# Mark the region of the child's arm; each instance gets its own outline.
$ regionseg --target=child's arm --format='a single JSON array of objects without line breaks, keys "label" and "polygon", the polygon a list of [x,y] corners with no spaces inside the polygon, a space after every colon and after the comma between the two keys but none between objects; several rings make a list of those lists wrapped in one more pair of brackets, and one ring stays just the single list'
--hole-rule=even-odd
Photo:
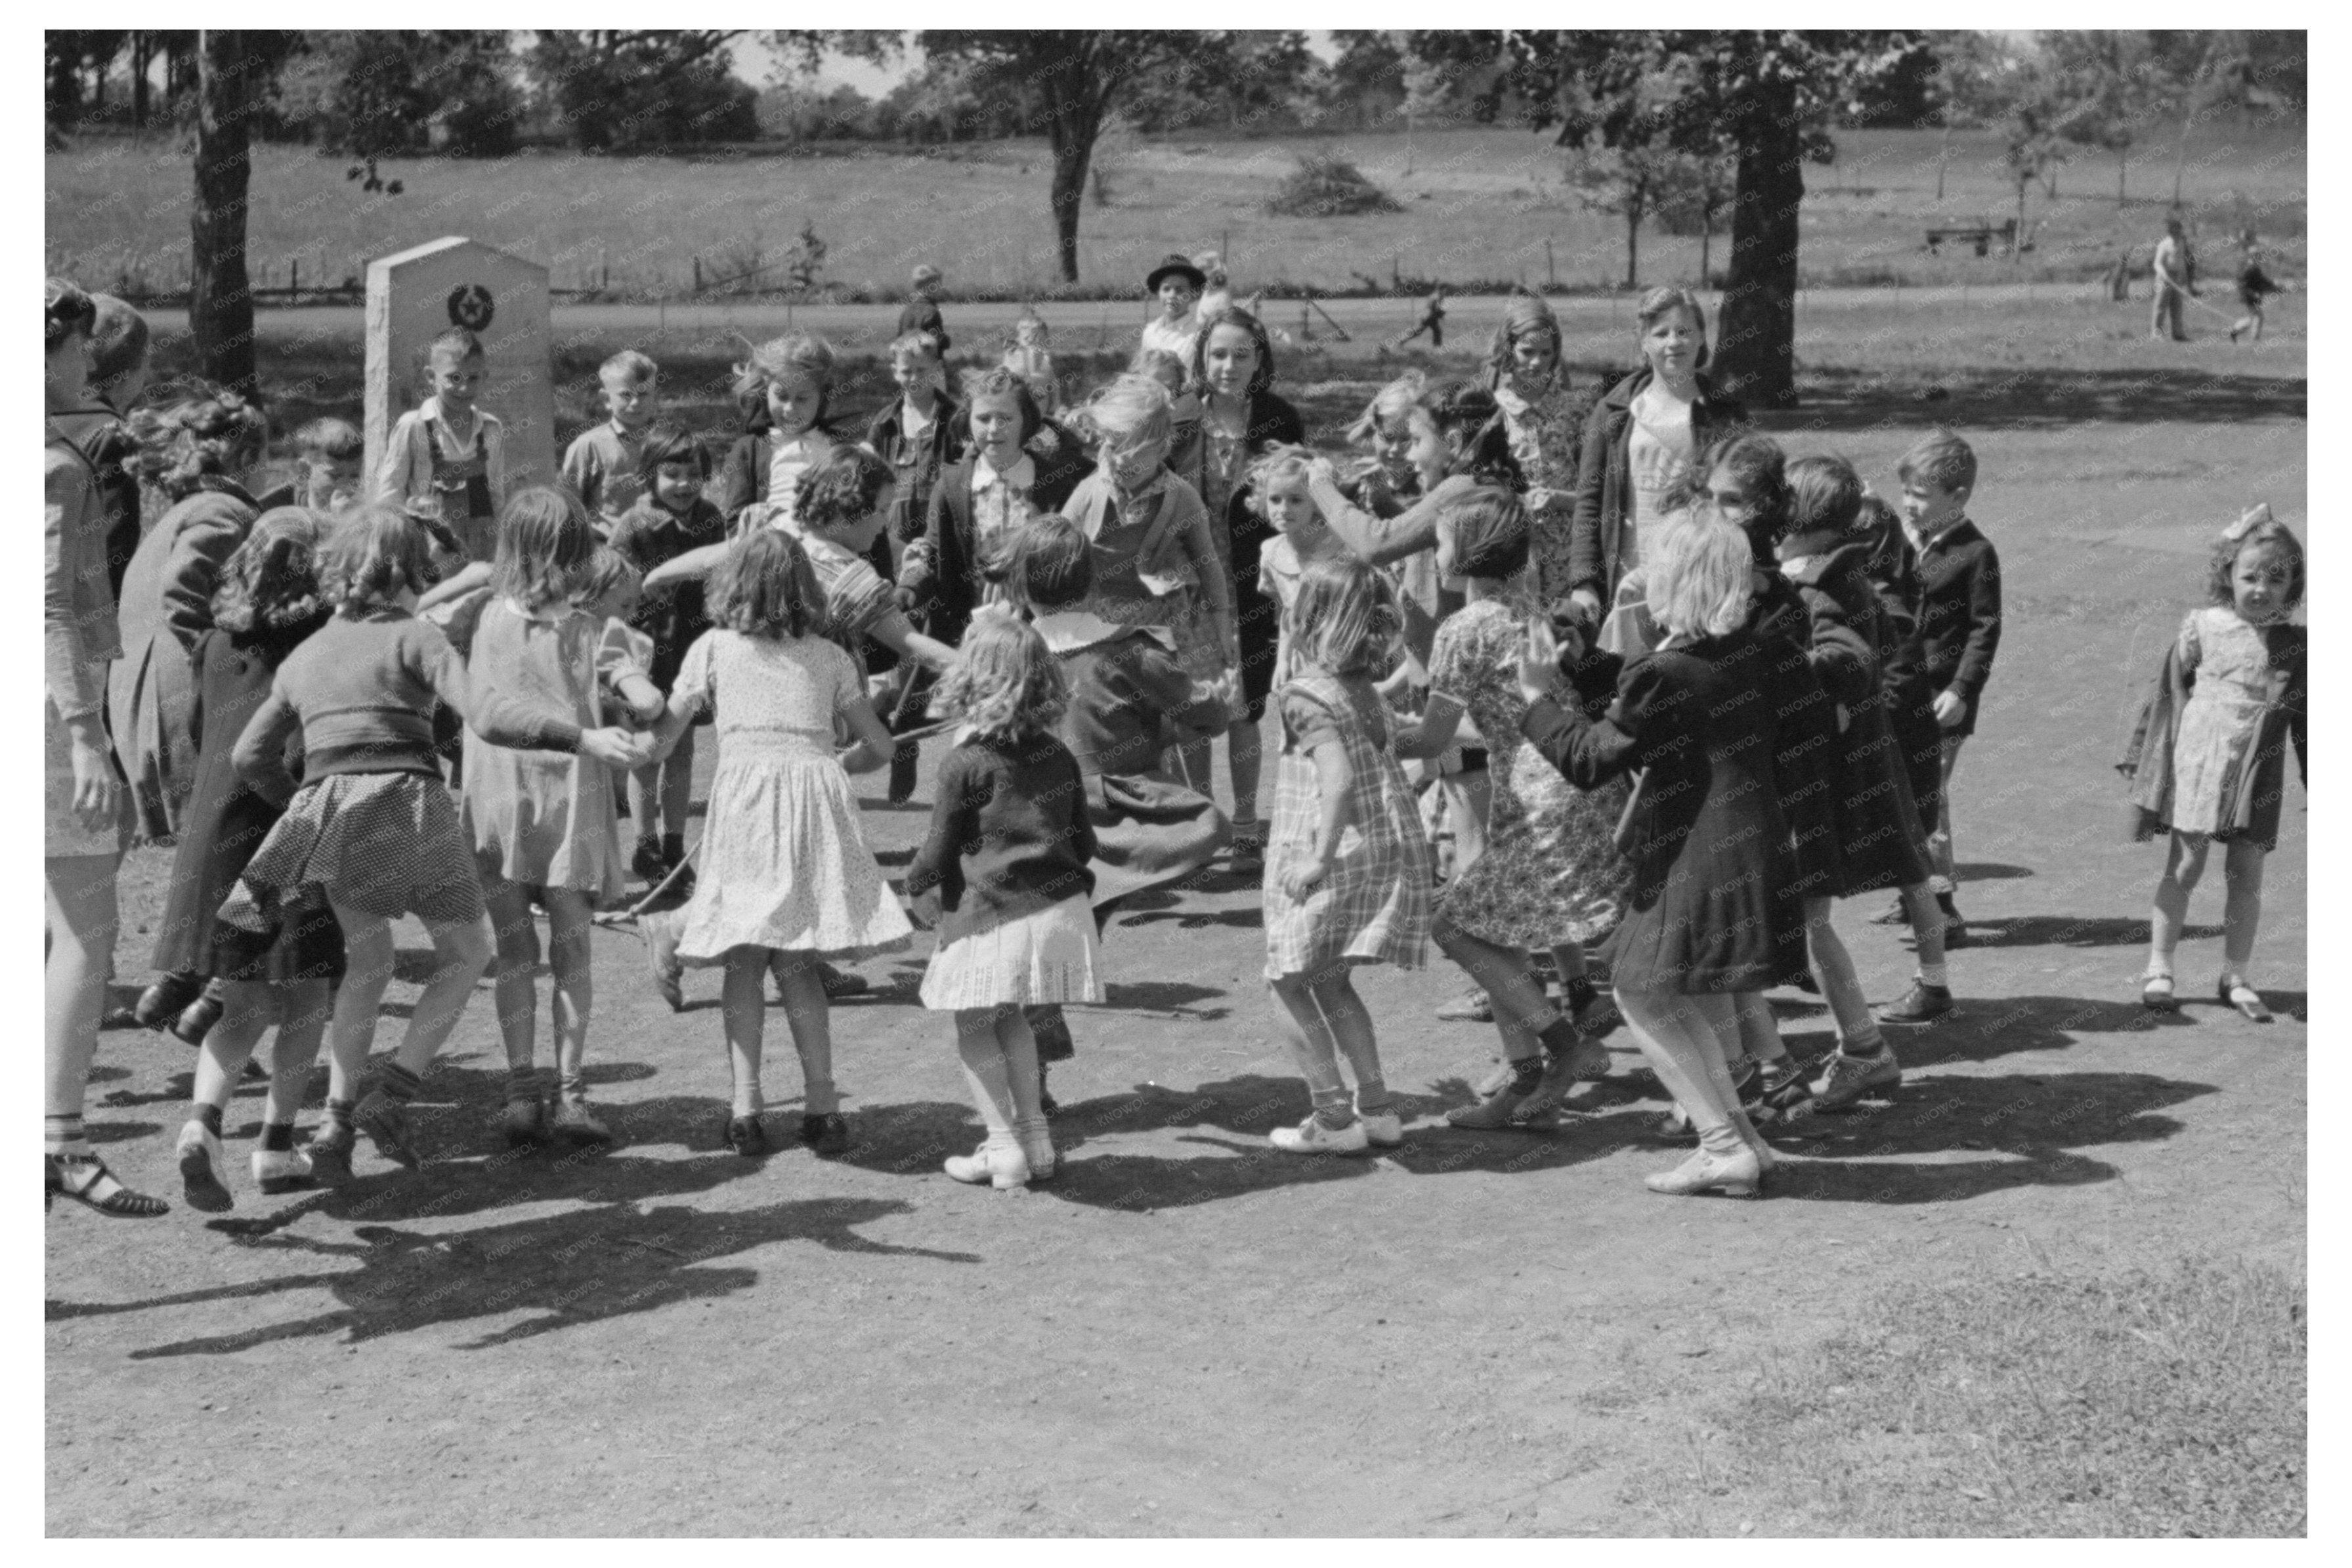
[{"label": "child's arm", "polygon": [[2000,639],[2002,614],[2000,568],[1996,552],[1986,543],[1969,579],[1969,630],[1959,664],[1948,687],[1935,699],[1937,721],[1948,727],[1956,727],[1980,694],[1987,680]]},{"label": "child's arm", "polygon": [[577,437],[566,451],[560,470],[562,479],[579,497],[592,517],[599,513],[602,489],[602,469],[596,458],[593,430]]},{"label": "child's arm", "polygon": [[[414,410],[401,415],[388,439],[373,486],[373,500],[399,507],[418,492],[414,476],[418,465],[418,438],[425,429]],[[425,465],[429,476],[429,459]]]},{"label": "child's arm", "polygon": [[1353,818],[1351,789],[1352,774],[1344,745],[1334,734],[1313,743],[1309,751],[1317,768],[1321,814],[1312,860],[1305,863],[1291,862],[1284,866],[1279,877],[1285,893],[1293,900],[1304,900],[1311,888],[1328,875],[1337,859],[1342,835]]},{"label": "child's arm", "polygon": [[616,619],[608,619],[600,632],[596,658],[598,677],[601,684],[622,700],[633,723],[641,727],[653,725],[666,712],[667,699],[649,678],[650,639]]},{"label": "child's arm", "polygon": [[232,750],[232,763],[241,780],[271,805],[282,809],[299,788],[299,782],[286,766],[284,755],[286,741],[300,726],[296,711],[274,685],[236,741]]},{"label": "child's arm", "polygon": [[471,562],[425,592],[417,601],[416,612],[419,615],[488,584],[494,569],[490,562]]},{"label": "child's arm", "polygon": [[645,575],[642,586],[647,591],[667,589],[714,571],[726,558],[730,546],[724,542],[689,549]]},{"label": "child's arm", "polygon": [[485,742],[514,750],[549,750],[577,754],[611,766],[635,768],[646,762],[644,748],[627,731],[616,728],[584,728],[568,716],[536,706],[508,693],[493,679],[472,680],[466,662],[437,631],[419,622],[425,635],[407,644],[414,670]]},{"label": "child's arm", "polygon": [[903,657],[916,661],[934,670],[944,671],[953,663],[957,650],[914,629],[905,612],[894,607],[877,618],[867,628],[866,635]]},{"label": "child's arm", "polygon": [[1462,741],[1461,729],[1466,708],[1459,700],[1433,690],[1429,695],[1418,727],[1399,734],[1394,742],[1394,755],[1401,759],[1435,758]]},{"label": "child's arm", "polygon": [[837,759],[846,773],[856,774],[878,770],[891,760],[897,743],[876,713],[869,699],[862,693],[856,693],[838,708],[848,722],[856,742],[839,755]]},{"label": "child's arm", "polygon": [[1179,538],[1193,570],[1197,589],[1205,604],[1221,647],[1236,665],[1239,660],[1238,631],[1231,582],[1216,553],[1210,517],[1206,507],[1188,486],[1178,495],[1192,494],[1191,510],[1180,526]]},{"label": "child's arm", "polygon": [[935,801],[929,833],[911,859],[902,888],[919,917],[935,926],[940,910],[953,911],[960,905],[964,886],[961,860],[963,846],[979,841],[975,784],[961,755],[951,753],[942,765],[935,783]]},{"label": "child's arm", "polygon": [[1336,472],[1328,459],[1318,457],[1309,468],[1308,494],[1328,527],[1357,556],[1372,565],[1388,564],[1434,547],[1437,536],[1436,520],[1444,507],[1476,486],[1466,476],[1447,478],[1396,518],[1380,519],[1348,502],[1337,487]]}]

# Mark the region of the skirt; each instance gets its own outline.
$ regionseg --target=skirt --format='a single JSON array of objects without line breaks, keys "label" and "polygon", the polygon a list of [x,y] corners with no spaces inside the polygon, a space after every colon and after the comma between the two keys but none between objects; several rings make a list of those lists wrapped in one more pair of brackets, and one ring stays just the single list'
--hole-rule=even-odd
[{"label": "skirt", "polygon": [[766,745],[738,733],[723,737],[712,784],[695,893],[681,912],[677,956],[685,964],[716,965],[738,946],[814,953],[823,957],[853,960],[907,948],[913,928],[863,838],[849,779],[831,755],[803,744]]},{"label": "skirt", "polygon": [[1099,946],[1088,896],[1077,895],[1030,915],[971,931],[933,953],[919,991],[925,1009],[938,1010],[1103,1001],[1104,994],[1097,970]]},{"label": "skirt", "polygon": [[115,819],[94,829],[86,824],[74,809],[75,786],[69,733],[53,702],[45,698],[45,757],[44,787],[45,856],[60,858],[121,854],[128,845],[134,828],[135,813],[130,789],[123,783],[121,767],[110,749],[109,761],[119,779]]},{"label": "skirt", "polygon": [[1176,781],[1148,775],[1097,775],[1086,780],[1089,820],[1097,840],[1092,902],[1098,906],[1136,893],[1189,876],[1209,865],[1232,840],[1230,821],[1211,799]]},{"label": "skirt", "polygon": [[533,887],[551,887],[584,892],[602,903],[618,899],[624,888],[624,864],[617,830],[616,771],[591,759],[542,751],[525,751],[493,746],[468,732],[465,747],[466,768],[462,819],[482,876]]},{"label": "skirt", "polygon": [[403,772],[329,775],[298,791],[219,909],[218,920],[255,933],[274,933],[310,898],[313,890],[333,904],[386,920],[413,913],[431,925],[466,925],[484,919],[485,906],[474,861],[449,790],[436,776]]}]

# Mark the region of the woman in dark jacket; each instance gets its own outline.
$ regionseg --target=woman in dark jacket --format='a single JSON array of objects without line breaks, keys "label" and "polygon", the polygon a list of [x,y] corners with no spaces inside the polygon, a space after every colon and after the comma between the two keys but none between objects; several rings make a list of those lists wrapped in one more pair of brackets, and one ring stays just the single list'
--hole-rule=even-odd
[{"label": "woman in dark jacket", "polygon": [[1559,677],[1556,650],[1538,622],[1521,668],[1525,738],[1582,789],[1638,769],[1642,776],[1621,838],[1635,869],[1627,911],[1605,946],[1618,1005],[1650,1065],[1699,1132],[1700,1150],[1680,1167],[1646,1178],[1651,1190],[1680,1195],[1712,1190],[1753,1197],[1773,1158],[1742,1110],[1727,1063],[1739,1044],[1734,998],[1790,981],[1804,968],[1804,921],[1783,794],[1804,768],[1805,730],[1790,720],[1819,697],[1806,663],[1787,658],[1785,645],[1748,628],[1752,554],[1739,530],[1705,516],[1664,538],[1652,562],[1649,604],[1669,636],[1659,648],[1625,664],[1605,718],[1549,699]]},{"label": "woman in dark jacket", "polygon": [[1275,531],[1248,504],[1247,467],[1276,444],[1304,444],[1305,426],[1296,408],[1271,390],[1276,370],[1269,335],[1256,316],[1229,306],[1205,318],[1193,342],[1189,383],[1202,400],[1202,418],[1168,459],[1168,466],[1198,491],[1211,518],[1213,538],[1227,570],[1238,634],[1237,660],[1244,705],[1228,729],[1236,869],[1248,869],[1261,855],[1265,831],[1255,812],[1261,766],[1259,729],[1272,685],[1278,640],[1279,606],[1258,591],[1260,553]]},{"label": "woman in dark jacket", "polygon": [[1715,388],[1703,372],[1708,358],[1704,315],[1696,298],[1685,289],[1660,287],[1644,295],[1637,308],[1640,347],[1646,364],[1614,385],[1595,406],[1584,425],[1570,547],[1570,600],[1586,624],[1594,626],[1613,601],[1619,580],[1648,550],[1643,528],[1656,519],[1662,501],[1703,452],[1749,421],[1742,404]]}]

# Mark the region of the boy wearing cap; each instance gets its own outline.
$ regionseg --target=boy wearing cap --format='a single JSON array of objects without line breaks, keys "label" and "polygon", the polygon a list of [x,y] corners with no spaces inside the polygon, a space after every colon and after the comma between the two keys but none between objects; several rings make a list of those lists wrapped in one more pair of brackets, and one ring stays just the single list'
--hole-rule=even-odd
[{"label": "boy wearing cap", "polygon": [[1206,274],[1190,259],[1179,254],[1171,254],[1147,277],[1147,291],[1160,300],[1163,312],[1148,322],[1141,332],[1141,350],[1162,350],[1189,363],[1200,320],[1196,307],[1207,281]]}]

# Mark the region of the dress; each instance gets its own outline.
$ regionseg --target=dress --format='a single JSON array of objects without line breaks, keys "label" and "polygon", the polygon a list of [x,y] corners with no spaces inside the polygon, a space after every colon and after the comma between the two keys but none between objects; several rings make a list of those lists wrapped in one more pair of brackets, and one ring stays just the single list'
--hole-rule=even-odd
[{"label": "dress", "polygon": [[1622,780],[1611,780],[1590,791],[1575,789],[1517,737],[1526,705],[1518,693],[1517,669],[1533,608],[1524,600],[1487,599],[1471,604],[1439,628],[1431,660],[1432,693],[1461,702],[1487,742],[1487,764],[1492,783],[1486,850],[1450,883],[1437,911],[1452,924],[1495,946],[1525,952],[1569,942],[1591,943],[1607,936],[1622,913],[1633,870],[1615,846],[1612,836],[1627,794]]},{"label": "dress", "polygon": [[2178,720],[2173,747],[2174,779],[2169,826],[2174,831],[2235,837],[2232,812],[2239,784],[2262,737],[2266,716],[2273,706],[2271,650],[2262,632],[2228,607],[2210,606],[2192,611],[2183,622],[2177,642],[2181,665],[2192,684]]},{"label": "dress", "polygon": [[158,972],[278,984],[340,977],[344,965],[341,931],[322,897],[301,898],[281,911],[284,920],[274,933],[251,932],[218,920],[217,913],[282,811],[238,776],[232,758],[236,743],[269,693],[277,664],[328,617],[324,611],[311,620],[252,639],[238,639],[215,627],[198,640],[191,663],[199,753],[152,962]]},{"label": "dress", "polygon": [[1592,401],[1571,392],[1565,371],[1556,373],[1549,387],[1535,398],[1527,398],[1508,383],[1496,387],[1495,397],[1504,414],[1510,448],[1529,485],[1531,500],[1540,492],[1540,503],[1530,506],[1533,549],[1541,602],[1549,605],[1566,600],[1573,584],[1571,550],[1581,432]]},{"label": "dress", "polygon": [[716,628],[696,642],[681,665],[672,695],[713,705],[719,745],[696,892],[682,912],[678,956],[688,963],[716,964],[736,946],[751,946],[849,959],[905,948],[912,928],[864,841],[851,784],[834,756],[835,719],[864,695],[847,654],[821,637],[761,639]]},{"label": "dress", "polygon": [[[602,902],[619,897],[625,883],[612,768],[563,752],[512,749],[493,745],[469,728],[464,738],[463,821],[478,869],[484,879],[583,892]],[[549,616],[528,614],[502,594],[485,606],[473,633],[467,664],[477,685],[498,685],[538,708],[564,713],[585,730],[600,726],[597,666],[605,627],[597,618],[566,605]]]},{"label": "dress", "polygon": [[[1389,963],[1411,970],[1425,964],[1431,913],[1432,862],[1411,788],[1392,754],[1386,709],[1369,681],[1343,681],[1310,665],[1278,693],[1282,739],[1263,894],[1267,979],[1319,972],[1336,964]],[[1322,818],[1320,778],[1312,749],[1334,739],[1343,747],[1350,771],[1351,820],[1340,835],[1336,863],[1304,900],[1293,900],[1282,888],[1283,871],[1314,857]]]}]

